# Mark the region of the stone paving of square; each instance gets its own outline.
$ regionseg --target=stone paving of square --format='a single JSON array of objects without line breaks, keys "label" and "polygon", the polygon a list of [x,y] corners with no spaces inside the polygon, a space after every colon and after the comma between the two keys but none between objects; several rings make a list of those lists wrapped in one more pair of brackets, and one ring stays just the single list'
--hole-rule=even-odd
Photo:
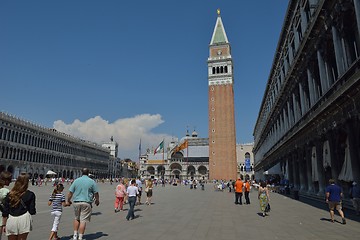
[{"label": "stone paving of square", "polygon": [[[345,211],[347,222],[346,226],[340,223],[341,218],[336,214],[336,223],[329,222],[329,214],[325,204],[319,203],[315,206],[275,193],[271,193],[271,211],[269,216],[265,217],[260,216],[256,189],[250,193],[251,205],[234,205],[234,193],[215,191],[212,184],[206,185],[204,192],[200,189],[192,190],[187,186],[174,186],[168,185],[164,187],[158,186],[154,188],[153,204],[151,206],[143,205],[137,206],[135,214],[137,218],[128,222],[125,218],[127,211],[114,213],[114,190],[116,185],[98,183],[100,191],[100,206],[94,206],[91,222],[87,226],[84,239],[122,239],[133,240],[137,239],[158,240],[174,240],[195,239],[200,240],[204,239],[211,240],[260,239],[353,239],[360,239],[360,218],[351,211]],[[29,189],[35,192],[37,198],[36,203],[37,215],[33,216],[34,224],[34,229],[28,236],[29,240],[47,240],[52,224],[52,220],[47,202],[53,188],[49,185],[38,187],[30,185]],[[73,206],[65,207],[60,224],[59,235],[62,240],[71,239],[73,232],[72,226],[73,218]],[[64,194],[67,194],[69,186],[65,184]],[[128,204],[123,207],[128,210]],[[141,201],[145,203],[145,196]]]}]

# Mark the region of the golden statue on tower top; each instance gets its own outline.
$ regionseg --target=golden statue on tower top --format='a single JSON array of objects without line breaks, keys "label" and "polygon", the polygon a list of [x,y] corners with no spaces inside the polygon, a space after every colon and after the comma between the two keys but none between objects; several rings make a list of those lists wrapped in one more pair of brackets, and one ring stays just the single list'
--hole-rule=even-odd
[{"label": "golden statue on tower top", "polygon": [[217,12],[217,14],[220,15],[220,9],[218,7]]}]

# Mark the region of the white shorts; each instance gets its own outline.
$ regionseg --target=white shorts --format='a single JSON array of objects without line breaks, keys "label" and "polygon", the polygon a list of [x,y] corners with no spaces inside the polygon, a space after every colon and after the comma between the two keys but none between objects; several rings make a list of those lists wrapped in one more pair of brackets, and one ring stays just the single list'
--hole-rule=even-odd
[{"label": "white shorts", "polygon": [[20,216],[13,216],[9,215],[6,225],[6,234],[7,236],[12,235],[17,235],[25,233],[30,233],[28,232],[32,231],[32,217],[29,212],[27,212]]}]

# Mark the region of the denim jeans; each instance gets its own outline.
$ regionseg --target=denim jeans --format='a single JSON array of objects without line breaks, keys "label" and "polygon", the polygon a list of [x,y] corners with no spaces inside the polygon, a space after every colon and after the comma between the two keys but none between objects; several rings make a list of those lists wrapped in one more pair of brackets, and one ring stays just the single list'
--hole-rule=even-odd
[{"label": "denim jeans", "polygon": [[136,196],[133,196],[128,198],[129,206],[128,215],[127,213],[126,219],[130,220],[129,219],[131,218],[132,219],[135,217],[134,212],[134,208],[136,201]]}]

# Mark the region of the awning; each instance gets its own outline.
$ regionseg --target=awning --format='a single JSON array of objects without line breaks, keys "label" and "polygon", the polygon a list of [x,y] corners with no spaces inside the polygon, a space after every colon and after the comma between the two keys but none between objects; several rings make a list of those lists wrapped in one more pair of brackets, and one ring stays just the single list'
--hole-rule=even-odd
[{"label": "awning", "polygon": [[47,175],[56,175],[57,173],[51,170],[48,170],[46,174]]}]

